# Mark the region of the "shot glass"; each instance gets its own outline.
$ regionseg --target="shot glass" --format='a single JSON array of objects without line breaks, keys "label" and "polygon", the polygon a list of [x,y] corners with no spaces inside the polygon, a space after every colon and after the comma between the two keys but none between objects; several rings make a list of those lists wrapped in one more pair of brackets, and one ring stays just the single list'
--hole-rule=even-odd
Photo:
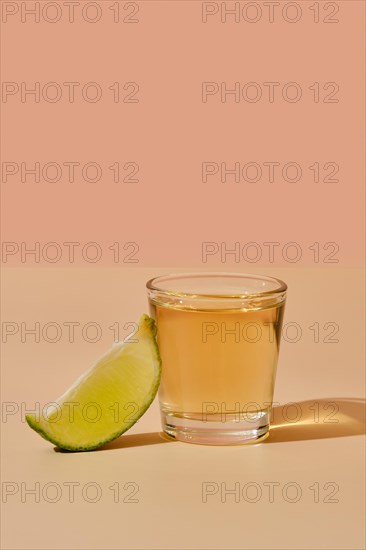
[{"label": "shot glass", "polygon": [[162,377],[159,393],[162,426],[165,433],[178,440],[192,443],[222,445],[242,444],[262,440],[268,435],[287,286],[283,281],[270,277],[236,273],[184,273],[157,277],[148,281],[147,288],[151,316],[156,319],[158,344],[162,361]]}]

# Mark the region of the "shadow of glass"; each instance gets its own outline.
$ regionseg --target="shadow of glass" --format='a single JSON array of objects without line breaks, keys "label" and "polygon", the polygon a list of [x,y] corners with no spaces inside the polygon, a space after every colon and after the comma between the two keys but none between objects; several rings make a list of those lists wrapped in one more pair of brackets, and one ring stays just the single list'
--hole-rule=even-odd
[{"label": "shadow of glass", "polygon": [[[262,444],[332,438],[366,434],[365,422],[366,414],[366,400],[359,398],[322,398],[320,399],[290,403],[273,408],[270,435]],[[150,433],[130,434],[124,435],[99,448],[94,452],[117,449],[121,449],[175,442],[175,440],[168,437],[162,432],[148,432]],[[55,447],[54,451],[64,453],[74,453],[74,451],[68,451]]]},{"label": "shadow of glass", "polygon": [[263,444],[342,437],[365,434],[366,400],[357,398],[322,398],[289,404],[273,408],[272,421],[269,437],[265,440]]}]

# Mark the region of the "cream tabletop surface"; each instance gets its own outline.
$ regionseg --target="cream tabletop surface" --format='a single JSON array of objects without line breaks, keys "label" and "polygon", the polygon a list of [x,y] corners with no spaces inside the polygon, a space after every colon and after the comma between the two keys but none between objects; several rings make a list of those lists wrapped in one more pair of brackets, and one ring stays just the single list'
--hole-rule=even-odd
[{"label": "cream tabletop surface", "polygon": [[[275,394],[275,405],[270,436],[264,443],[245,446],[201,446],[166,440],[160,434],[160,420],[157,400],[128,433],[98,451],[86,453],[63,453],[29,429],[24,420],[24,412],[55,399],[112,343],[115,323],[119,324],[123,338],[126,323],[137,319],[147,308],[144,286],[147,279],[170,269],[15,269],[5,269],[3,280],[3,323],[7,322],[2,374],[3,408],[2,439],[3,547],[9,549],[231,549],[361,549],[365,547],[364,431],[363,274],[357,269],[311,269],[299,268],[261,269],[262,273],[280,277],[289,284],[289,292],[285,315],[286,337],[282,342]],[[63,328],[59,340],[51,344],[52,328],[44,329],[48,322]],[[73,343],[65,329],[76,322]],[[31,332],[36,322],[40,328],[39,343]],[[319,334],[308,328],[319,322]],[[94,342],[93,326],[100,338]]]}]

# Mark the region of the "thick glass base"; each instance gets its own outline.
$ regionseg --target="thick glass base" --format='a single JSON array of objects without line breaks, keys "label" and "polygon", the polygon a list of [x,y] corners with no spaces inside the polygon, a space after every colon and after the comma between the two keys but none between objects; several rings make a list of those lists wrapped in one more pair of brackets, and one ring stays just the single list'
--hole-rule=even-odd
[{"label": "thick glass base", "polygon": [[256,443],[264,440],[269,434],[269,413],[265,412],[255,418],[250,420],[236,420],[223,422],[210,420],[206,421],[192,419],[162,412],[161,414],[162,422],[162,428],[167,435],[177,440],[189,443],[209,445],[238,445],[252,443]]}]

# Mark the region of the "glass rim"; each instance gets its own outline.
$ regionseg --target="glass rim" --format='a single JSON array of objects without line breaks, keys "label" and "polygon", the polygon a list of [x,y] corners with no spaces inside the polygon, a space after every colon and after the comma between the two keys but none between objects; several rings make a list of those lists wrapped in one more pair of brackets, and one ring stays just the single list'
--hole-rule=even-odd
[{"label": "glass rim", "polygon": [[[237,272],[189,272],[185,273],[173,273],[154,277],[148,280],[146,284],[148,291],[162,295],[177,297],[212,299],[244,299],[268,297],[283,294],[287,291],[288,287],[286,283],[280,279],[269,276]],[[238,294],[222,293],[199,293],[168,290],[158,285],[159,281],[167,281],[167,280],[195,278],[199,279],[208,278],[216,278],[214,277],[245,279],[253,279],[275,283],[279,286],[271,290],[256,292]]]}]

